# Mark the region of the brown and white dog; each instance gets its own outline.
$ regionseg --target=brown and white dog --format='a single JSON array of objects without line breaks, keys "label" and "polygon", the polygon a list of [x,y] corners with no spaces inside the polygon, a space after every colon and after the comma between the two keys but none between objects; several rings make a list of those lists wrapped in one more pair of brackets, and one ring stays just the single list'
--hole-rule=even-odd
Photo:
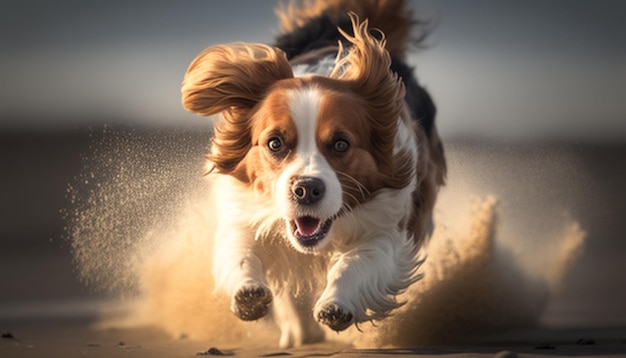
[{"label": "brown and white dog", "polygon": [[231,297],[231,309],[241,320],[256,320],[271,313],[281,330],[280,346],[287,347],[321,340],[325,336],[320,323],[338,332],[361,322],[383,319],[402,303],[395,297],[419,278],[420,249],[432,229],[431,215],[438,188],[444,181],[446,170],[443,150],[434,124],[435,108],[427,92],[417,84],[411,69],[403,61],[414,21],[403,0],[315,0],[300,6],[292,5],[279,11],[284,33],[277,38],[275,46],[245,43],[212,46],[198,55],[189,66],[182,87],[182,99],[185,109],[204,116],[222,113],[215,123],[209,158],[218,210],[213,270],[217,288]]}]

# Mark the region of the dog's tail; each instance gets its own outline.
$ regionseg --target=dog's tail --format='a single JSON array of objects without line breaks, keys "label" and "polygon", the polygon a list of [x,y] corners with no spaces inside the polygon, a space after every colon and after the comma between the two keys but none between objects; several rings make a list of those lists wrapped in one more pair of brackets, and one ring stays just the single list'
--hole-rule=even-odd
[{"label": "dog's tail", "polygon": [[338,27],[345,31],[351,31],[352,27],[347,15],[348,12],[353,12],[362,20],[367,20],[370,28],[376,28],[386,35],[386,49],[394,56],[403,57],[409,47],[413,44],[418,44],[427,34],[427,30],[420,31],[419,35],[412,34],[413,28],[418,23],[413,17],[413,12],[408,8],[405,0],[293,0],[279,6],[276,11],[283,34],[278,39],[278,45],[283,44],[289,58],[311,49],[301,47],[314,42],[319,43],[336,44],[340,36],[336,31]]}]

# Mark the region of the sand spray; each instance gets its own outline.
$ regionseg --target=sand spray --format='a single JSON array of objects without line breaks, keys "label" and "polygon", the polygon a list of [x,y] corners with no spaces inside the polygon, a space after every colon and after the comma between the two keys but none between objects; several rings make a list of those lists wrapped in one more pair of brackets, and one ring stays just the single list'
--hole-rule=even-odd
[{"label": "sand spray", "polygon": [[[583,250],[585,233],[574,219],[578,193],[584,184],[584,173],[574,156],[566,151],[535,149],[524,151],[515,149],[493,152],[489,146],[468,143],[448,146],[449,183],[441,191],[435,214],[435,231],[423,253],[429,258],[422,267],[423,279],[412,286],[400,298],[407,303],[382,322],[365,323],[338,334],[327,334],[332,339],[349,341],[360,347],[387,346],[397,347],[460,342],[470,336],[537,325],[551,297],[555,295]],[[147,132],[106,129],[95,137],[90,153],[85,154],[83,171],[67,189],[71,207],[66,212],[68,238],[71,242],[78,274],[88,287],[105,293],[121,310],[106,310],[101,324],[129,327],[148,325],[160,327],[174,337],[186,337],[223,343],[276,344],[279,332],[270,319],[242,323],[229,311],[229,299],[213,291],[211,272],[211,254],[215,224],[212,213],[220,208],[212,204],[210,178],[203,175],[204,155],[208,146],[208,132]]]}]

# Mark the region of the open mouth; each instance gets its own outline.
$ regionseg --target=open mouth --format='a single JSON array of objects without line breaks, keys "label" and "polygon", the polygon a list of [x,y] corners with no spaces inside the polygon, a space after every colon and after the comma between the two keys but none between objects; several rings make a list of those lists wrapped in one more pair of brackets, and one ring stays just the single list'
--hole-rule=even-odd
[{"label": "open mouth", "polygon": [[324,221],[315,217],[307,216],[302,216],[296,218],[290,222],[291,228],[293,235],[303,247],[313,247],[317,245],[319,241],[323,239],[328,233],[331,227],[333,221],[332,218]]}]

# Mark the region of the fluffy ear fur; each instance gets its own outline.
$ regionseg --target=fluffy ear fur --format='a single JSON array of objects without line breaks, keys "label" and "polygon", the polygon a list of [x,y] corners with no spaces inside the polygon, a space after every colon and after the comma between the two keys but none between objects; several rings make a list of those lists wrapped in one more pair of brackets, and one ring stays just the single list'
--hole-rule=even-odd
[{"label": "fluffy ear fur", "polygon": [[182,106],[189,111],[202,115],[209,115],[233,108],[245,109],[251,107],[262,99],[266,89],[278,80],[293,77],[293,73],[285,55],[282,51],[276,48],[261,44],[234,43],[236,44],[220,45],[207,48],[194,59],[187,70],[182,86]]},{"label": "fluffy ear fur", "polygon": [[353,45],[347,53],[341,48],[339,52],[337,63],[330,76],[337,79],[347,82],[349,87],[362,98],[367,111],[372,128],[372,152],[379,166],[382,178],[386,185],[396,188],[407,186],[413,173],[411,162],[405,157],[409,154],[401,152],[394,155],[393,150],[399,120],[404,114],[404,102],[405,90],[402,81],[390,70],[391,58],[385,47],[385,36],[378,30],[368,30],[368,20],[360,22],[356,14],[350,13],[353,26],[354,37],[339,29],[343,36]]},{"label": "fluffy ear fur", "polygon": [[222,112],[222,119],[216,122],[214,129],[215,130],[210,153],[207,157],[213,164],[209,172],[217,169],[218,172],[244,178],[237,167],[246,155],[251,146],[250,131],[250,121],[253,109],[264,97],[268,88],[279,80],[293,77],[292,70],[285,55],[281,50],[263,44],[253,44],[237,43],[228,45],[219,45],[208,48],[199,54],[191,63],[186,73],[182,86],[182,101],[184,108],[191,112],[206,116]]}]

